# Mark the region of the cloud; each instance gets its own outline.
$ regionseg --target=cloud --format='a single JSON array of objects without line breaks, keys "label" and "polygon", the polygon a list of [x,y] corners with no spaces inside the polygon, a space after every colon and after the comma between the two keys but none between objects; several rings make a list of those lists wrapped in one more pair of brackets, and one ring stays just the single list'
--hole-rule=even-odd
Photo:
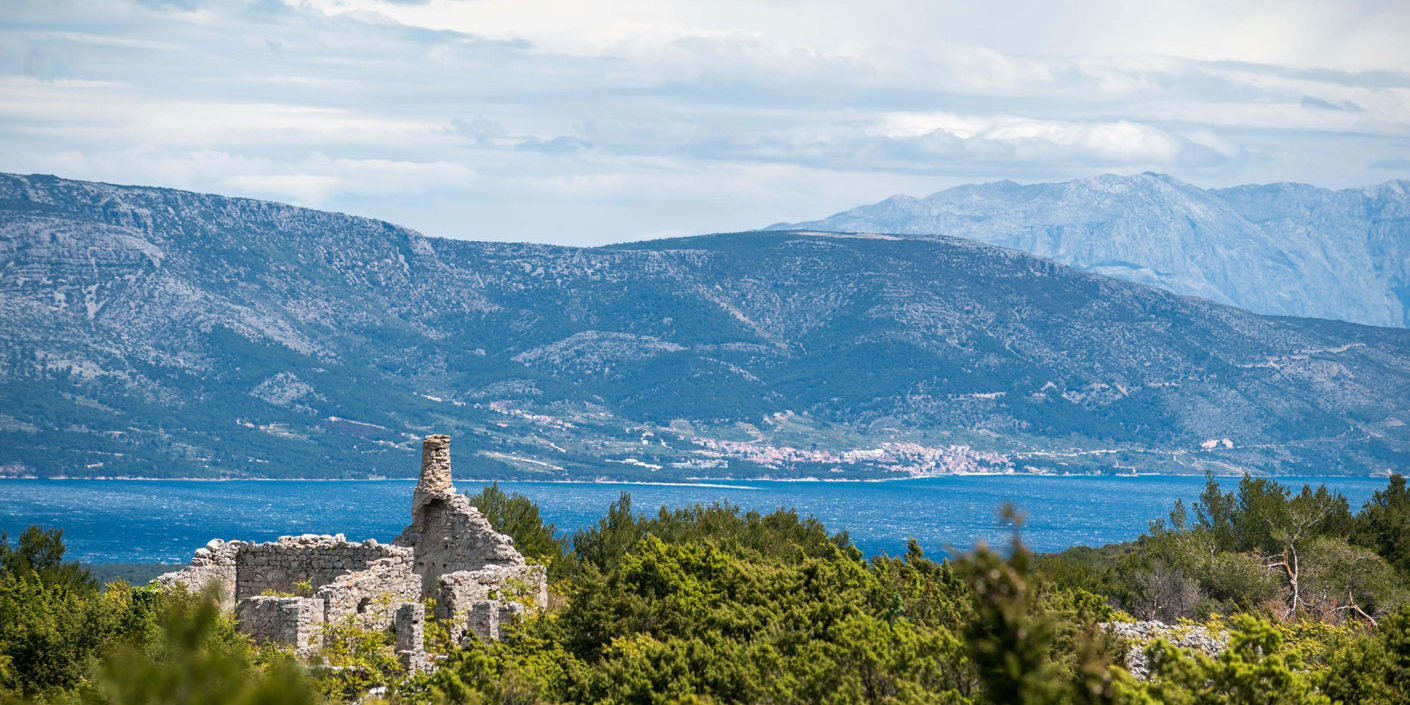
[{"label": "cloud", "polygon": [[1323,110],[1338,111],[1358,113],[1364,113],[1365,110],[1351,101],[1343,101],[1335,103],[1310,96],[1304,96],[1301,101],[1302,107],[1313,110]]},{"label": "cloud", "polygon": [[615,0],[611,7],[518,0],[83,0],[11,0],[0,40],[0,168],[235,193],[389,218],[432,234],[592,244],[658,234],[739,229],[780,220],[804,220],[899,192],[926,193],[971,180],[1060,180],[1103,172],[1161,171],[1205,186],[1294,179],[1348,187],[1382,179],[1410,157],[1410,10],[1401,2],[1291,0],[1278,6],[1227,0],[1152,0],[1136,12],[1105,0],[937,5],[916,0],[739,1]]},{"label": "cloud", "polygon": [[561,136],[546,140],[542,140],[538,138],[528,138],[516,144],[515,149],[523,151],[532,151],[557,155],[574,153],[592,147],[591,143],[573,137]]},{"label": "cloud", "polygon": [[479,148],[494,148],[536,152],[558,155],[574,153],[592,146],[589,142],[570,136],[561,136],[545,138],[534,135],[513,134],[497,121],[480,115],[466,118],[457,117],[451,120],[450,127],[451,131],[467,140],[467,146]]},{"label": "cloud", "polygon": [[1410,172],[1410,157],[1399,157],[1393,158],[1380,159],[1370,163],[1367,168],[1375,170],[1398,171]]},{"label": "cloud", "polygon": [[473,145],[490,145],[499,140],[503,140],[509,137],[507,130],[497,121],[481,116],[459,117],[451,119],[451,129],[457,134],[468,139]]},{"label": "cloud", "polygon": [[265,162],[248,173],[232,174],[223,178],[222,183],[241,193],[288,200],[301,205],[324,206],[335,196],[412,196],[436,189],[462,189],[475,183],[475,173],[464,165],[448,162],[422,162],[363,159],[330,158],[320,153],[293,163]]},{"label": "cloud", "polygon": [[95,179],[121,183],[153,184],[233,195],[272,199],[310,207],[323,207],[349,197],[409,197],[439,190],[461,190],[475,185],[478,176],[464,165],[443,161],[428,162],[335,158],[317,153],[295,160],[253,157],[212,150],[176,151],[141,148],[112,153],[93,154],[77,151],[59,152],[39,161],[26,171],[62,174],[84,173]]}]

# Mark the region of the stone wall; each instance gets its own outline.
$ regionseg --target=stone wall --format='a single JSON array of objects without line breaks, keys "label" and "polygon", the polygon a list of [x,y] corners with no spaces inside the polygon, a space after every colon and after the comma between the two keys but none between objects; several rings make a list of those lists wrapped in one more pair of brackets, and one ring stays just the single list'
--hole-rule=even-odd
[{"label": "stone wall", "polygon": [[236,555],[247,543],[240,541],[227,542],[214,538],[204,547],[196,550],[190,565],[180,570],[162,575],[155,579],[158,584],[169,589],[181,587],[193,593],[201,593],[209,589],[214,589],[223,610],[229,611],[234,608],[236,579]]},{"label": "stone wall", "polygon": [[237,629],[259,643],[272,643],[292,646],[297,654],[308,655],[317,651],[323,645],[324,601],[316,598],[259,596],[241,600],[236,607]]},{"label": "stone wall", "polygon": [[523,616],[525,610],[522,604],[491,601],[480,601],[473,605],[466,616],[465,623],[467,630],[458,636],[452,635],[458,642],[464,642],[472,634],[482,640],[488,641],[501,639],[503,627]]},{"label": "stone wall", "polygon": [[467,497],[457,493],[450,481],[449,436],[428,436],[424,444],[421,476],[414,494],[411,524],[393,541],[394,545],[414,548],[414,569],[422,578],[422,590],[429,595],[437,590],[437,580],[441,575],[463,571],[475,571],[490,565],[521,566],[526,564],[508,536],[495,532],[479,510],[470,504]]},{"label": "stone wall", "polygon": [[460,571],[439,576],[435,615],[437,620],[446,626],[453,640],[459,642],[472,633],[483,639],[499,639],[501,623],[524,614],[526,607],[539,610],[547,607],[545,571],[542,566],[524,565],[520,566],[488,566],[476,571]]},{"label": "stone wall", "polygon": [[408,548],[379,543],[371,539],[358,543],[348,542],[341,534],[333,536],[307,534],[296,537],[282,537],[276,542],[245,545],[236,555],[235,596],[236,601],[268,593],[294,594],[299,591],[298,583],[307,582],[315,589],[331,583],[346,573],[367,570],[374,561],[396,559],[409,562],[413,552]]},{"label": "stone wall", "polygon": [[431,670],[431,662],[424,648],[425,609],[421,604],[408,602],[398,605],[395,614],[394,632],[396,639],[396,653],[404,669],[410,672]]},{"label": "stone wall", "polygon": [[342,534],[283,537],[272,543],[225,542],[217,540],[198,550],[189,567],[157,578],[163,586],[200,590],[215,585],[222,591],[222,605],[235,611],[240,631],[261,642],[286,644],[307,655],[323,647],[325,625],[349,623],[372,630],[396,629],[399,655],[410,668],[430,668],[422,643],[425,617],[422,599],[437,597],[437,615],[458,642],[472,638],[499,639],[505,624],[530,610],[547,608],[545,568],[526,564],[509,537],[494,531],[483,515],[451,483],[449,436],[433,435],[425,438],[420,480],[413,494],[412,522],[390,545],[371,540],[351,544]]},{"label": "stone wall", "polygon": [[544,609],[547,605],[545,572],[543,566],[524,565],[520,566],[488,566],[476,571],[460,571],[439,576],[436,597],[436,614],[438,618],[451,616],[468,610],[471,605],[482,600],[511,601],[529,605],[537,609]]},{"label": "stone wall", "polygon": [[315,596],[325,602],[325,620],[329,623],[351,622],[366,629],[381,630],[393,625],[398,606],[407,602],[419,602],[421,595],[420,578],[412,570],[409,555],[375,560],[363,570],[346,573],[316,591]]},{"label": "stone wall", "polygon": [[[423,451],[422,464],[417,489],[422,493],[436,494],[453,492],[451,462],[449,448],[450,436],[437,434],[428,436],[423,441]],[[416,507],[414,498],[413,512]]]}]

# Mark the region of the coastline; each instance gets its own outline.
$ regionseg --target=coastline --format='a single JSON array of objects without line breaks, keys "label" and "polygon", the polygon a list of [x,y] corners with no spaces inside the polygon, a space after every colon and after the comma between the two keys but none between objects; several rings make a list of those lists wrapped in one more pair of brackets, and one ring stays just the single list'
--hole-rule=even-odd
[{"label": "coastline", "polygon": [[[739,478],[701,477],[696,481],[673,481],[582,479],[464,478],[463,483],[514,483],[704,487],[735,489],[756,489],[751,487],[721,483],[828,483],[835,484],[907,482],[945,478],[978,477],[1075,478],[1134,479],[1160,477],[1203,477],[1204,473],[1177,473],[1139,472],[1112,474],[1089,472],[1031,472],[1016,471],[1003,473],[960,472],[918,476],[863,478],[827,478],[819,477],[783,478],[770,476]],[[237,482],[403,482],[416,483],[416,477],[306,477],[284,478],[245,477],[56,476],[52,477],[26,476],[0,476],[0,482],[19,481],[63,482],[68,481],[117,482],[181,482],[204,483]],[[1358,475],[1322,475],[1302,474],[1270,475],[1251,473],[1212,473],[1216,478],[1237,478],[1245,475],[1269,479],[1308,478],[1384,479],[1391,475],[1387,472]]]}]

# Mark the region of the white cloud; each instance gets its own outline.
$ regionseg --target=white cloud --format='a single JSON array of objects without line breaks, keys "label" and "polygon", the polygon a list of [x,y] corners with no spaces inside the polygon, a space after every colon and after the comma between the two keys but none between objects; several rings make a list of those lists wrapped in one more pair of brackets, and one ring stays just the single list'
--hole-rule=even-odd
[{"label": "white cloud", "polygon": [[982,4],[922,2],[616,0],[609,5],[532,0],[143,0],[10,0],[0,44],[0,168],[235,193],[384,217],[436,234],[592,244],[656,234],[726,230],[813,217],[899,192],[922,194],[974,179],[1065,179],[1107,171],[1162,171],[1203,185],[1297,179],[1344,187],[1393,177],[1410,154],[1410,10],[1401,2],[1222,1],[1012,0]]},{"label": "white cloud", "polygon": [[420,162],[367,159],[332,158],[318,153],[289,162],[209,150],[183,151],[135,149],[94,154],[69,149],[35,161],[28,170],[62,174],[83,173],[93,179],[123,183],[153,184],[233,195],[266,198],[312,207],[325,207],[341,197],[412,197],[436,190],[458,190],[476,186],[476,174],[465,165],[449,162]]}]

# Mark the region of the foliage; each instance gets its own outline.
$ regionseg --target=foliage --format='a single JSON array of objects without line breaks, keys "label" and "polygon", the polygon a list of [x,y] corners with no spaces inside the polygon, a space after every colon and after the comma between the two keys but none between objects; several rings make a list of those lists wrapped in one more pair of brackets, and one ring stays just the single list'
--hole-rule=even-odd
[{"label": "foliage", "polygon": [[[529,621],[521,633],[503,642],[470,648],[432,678],[437,691],[460,700],[515,698],[527,701],[660,702],[697,698],[721,702],[869,702],[960,701],[976,687],[966,668],[962,644],[952,627],[961,585],[946,567],[915,555],[866,563],[850,544],[787,511],[763,516],[720,505],[661,512],[654,519],[631,514],[629,498],[622,498],[599,525],[575,535],[572,563],[575,567],[568,605],[561,613]],[[945,598],[942,606],[929,604],[928,595]]]},{"label": "foliage", "polygon": [[970,655],[989,702],[1022,705],[1059,702],[1060,697],[1049,651],[1054,629],[1050,620],[1034,613],[1034,598],[1028,577],[1030,556],[1015,535],[1008,560],[982,546],[962,564],[966,581],[974,595],[975,614],[965,631]]},{"label": "foliage", "polygon": [[[1336,493],[1246,478],[1230,493],[1212,482],[1189,511],[1181,504],[1134,542],[1037,557],[1020,541],[1020,516],[1008,509],[1014,538],[1003,552],[981,547],[953,561],[932,561],[914,540],[904,555],[864,558],[846,537],[785,509],[762,515],[719,503],[637,514],[625,493],[598,522],[559,542],[532,502],[490,486],[476,498],[497,528],[540,550],[557,575],[550,609],[504,627],[504,640],[452,645],[442,624],[427,623],[427,645],[443,658],[433,674],[406,674],[394,654],[392,634],[348,623],[327,626],[324,651],[309,665],[274,648],[254,649],[209,599],[114,583],[100,590],[78,567],[63,563],[61,535],[33,528],[5,550],[0,587],[0,702],[367,702],[374,688],[395,703],[813,703],[1174,704],[1407,702],[1410,691],[1410,607],[1395,563],[1407,536],[1389,533],[1404,516],[1403,483],[1396,478],[1355,516]],[[1212,657],[1158,642],[1148,646],[1152,678],[1139,682],[1121,666],[1121,650],[1098,625],[1131,617],[1173,620],[1197,615],[1212,632],[1229,631],[1228,649]]]},{"label": "foliage", "polygon": [[167,606],[162,616],[162,628],[156,639],[149,643],[121,643],[99,668],[95,688],[85,691],[82,701],[107,705],[257,705],[301,705],[319,702],[311,682],[299,667],[286,656],[275,655],[264,668],[257,667],[247,643],[234,633],[232,620],[219,614],[215,601],[208,599],[178,600]]},{"label": "foliage", "polygon": [[1171,621],[1245,612],[1280,620],[1366,623],[1389,614],[1407,599],[1406,576],[1392,565],[1410,534],[1394,532],[1403,524],[1410,527],[1410,503],[1405,500],[1403,479],[1393,475],[1386,491],[1378,493],[1359,514],[1351,515],[1346,498],[1324,487],[1304,486],[1297,494],[1273,480],[1244,477],[1233,491],[1225,491],[1211,476],[1191,515],[1178,501],[1168,520],[1153,523],[1150,530],[1132,543],[1093,549],[1075,549],[1039,559],[1038,567],[1047,580],[1079,586],[1106,596],[1138,618]]},{"label": "foliage", "polygon": [[566,541],[557,537],[555,525],[542,522],[537,504],[520,494],[504,492],[496,482],[485,486],[477,493],[469,497],[470,503],[481,511],[496,530],[513,538],[516,549],[528,559],[548,566],[551,577],[556,578],[562,573]]},{"label": "foliage", "polygon": [[1357,516],[1353,539],[1355,543],[1373,549],[1403,576],[1410,576],[1410,541],[1405,540],[1410,534],[1410,492],[1407,488],[1404,475],[1392,475],[1386,490],[1378,490]]},{"label": "foliage", "polygon": [[25,579],[33,578],[47,585],[89,592],[97,586],[86,569],[76,562],[64,562],[63,557],[65,552],[61,529],[43,529],[37,526],[29,526],[18,538],[14,547],[10,546],[6,533],[0,531],[0,575]]},{"label": "foliage", "polygon": [[62,561],[64,551],[60,532],[32,527],[23,533],[16,547],[5,546],[0,588],[0,702],[174,703],[289,703],[314,702],[311,680],[286,659],[274,658],[259,666],[245,638],[236,634],[231,617],[219,615],[213,596],[196,596],[115,582],[99,589],[79,565]]},{"label": "foliage", "polygon": [[1331,700],[1317,690],[1316,685],[1304,669],[1300,651],[1286,648],[1282,634],[1268,622],[1242,615],[1225,651],[1215,657],[1182,651],[1162,639],[1151,645],[1147,652],[1152,664],[1153,677],[1149,682],[1131,688],[1133,701],[1176,705],[1331,705]]},{"label": "foliage", "polygon": [[371,630],[359,624],[355,616],[341,622],[325,625],[323,631],[324,647],[321,652],[322,667],[318,671],[318,686],[324,697],[335,701],[356,700],[371,689],[394,685],[397,679],[405,675],[394,651],[394,635],[388,630]]}]

